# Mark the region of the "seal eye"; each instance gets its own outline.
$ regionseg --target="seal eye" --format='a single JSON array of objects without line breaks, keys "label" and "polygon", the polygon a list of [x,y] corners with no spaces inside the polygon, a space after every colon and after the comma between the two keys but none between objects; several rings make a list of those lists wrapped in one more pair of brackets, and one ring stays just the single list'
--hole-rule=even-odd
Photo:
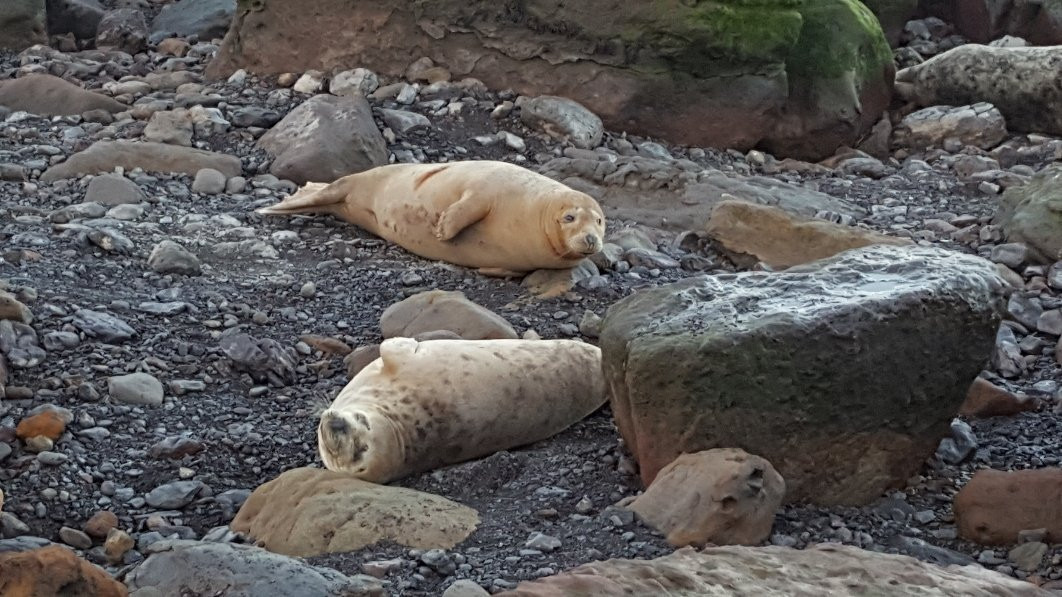
[{"label": "seal eye", "polygon": [[596,220],[598,224],[601,224],[602,221],[601,218],[597,218],[597,220]]},{"label": "seal eye", "polygon": [[563,221],[564,219],[564,222],[570,223],[574,221],[575,220],[575,216],[571,214],[569,214],[564,216]]}]

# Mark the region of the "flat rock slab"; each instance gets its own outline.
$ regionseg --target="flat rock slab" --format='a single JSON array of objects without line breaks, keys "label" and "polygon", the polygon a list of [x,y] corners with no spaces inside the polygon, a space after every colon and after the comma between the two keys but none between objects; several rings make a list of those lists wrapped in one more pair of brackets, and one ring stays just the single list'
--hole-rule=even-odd
[{"label": "flat rock slab", "polygon": [[583,597],[617,597],[633,595],[673,595],[707,597],[759,597],[765,595],[785,595],[789,597],[819,597],[825,595],[918,595],[922,597],[1049,597],[1053,592],[978,566],[942,567],[922,562],[911,557],[878,553],[838,544],[819,544],[801,550],[783,547],[714,547],[698,552],[688,547],[655,560],[611,560],[586,564],[552,577],[521,583],[515,590],[498,593],[499,597],[556,597],[577,595]]},{"label": "flat rock slab", "polygon": [[320,469],[300,468],[287,471],[253,492],[230,525],[234,531],[246,533],[255,538],[258,544],[275,553],[304,557],[357,550],[382,540],[388,540],[416,549],[449,549],[469,536],[479,523],[479,516],[474,510],[441,497],[405,488],[373,484],[345,474]]},{"label": "flat rock slab", "polygon": [[130,107],[107,96],[84,89],[61,78],[45,74],[33,74],[0,83],[0,104],[12,110],[23,111],[42,116],[80,115],[87,111],[100,110],[115,113],[126,111]]},{"label": "flat rock slab", "polygon": [[807,501],[824,505],[868,503],[917,472],[948,431],[970,384],[989,360],[1000,321],[1006,284],[988,260],[939,248],[877,246],[853,250],[778,273],[751,272],[694,278],[634,294],[611,306],[603,322],[601,341],[604,368],[618,429],[639,463],[643,482],[651,483],[659,470],[681,454],[721,447],[738,447],[769,460],[785,478],[788,501]]},{"label": "flat rock slab", "polygon": [[183,173],[193,177],[202,168],[213,168],[231,178],[241,174],[242,166],[239,158],[218,153],[159,143],[119,141],[98,141],[87,149],[72,156],[64,162],[50,168],[42,174],[41,181],[47,183],[62,179],[109,172],[119,165],[126,170],[140,168],[148,172]]},{"label": "flat rock slab", "polygon": [[362,575],[347,577],[332,569],[312,566],[302,561],[250,546],[228,543],[164,540],[151,545],[148,549],[148,557],[124,578],[131,597],[161,597],[185,594],[204,595],[224,595],[228,597],[289,597],[297,595],[311,597],[383,597],[387,595],[378,580]]}]

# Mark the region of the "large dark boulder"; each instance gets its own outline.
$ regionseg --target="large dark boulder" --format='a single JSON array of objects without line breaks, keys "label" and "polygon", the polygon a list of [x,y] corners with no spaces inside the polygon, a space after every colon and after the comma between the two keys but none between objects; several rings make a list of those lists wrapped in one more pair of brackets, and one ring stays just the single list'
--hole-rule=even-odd
[{"label": "large dark boulder", "polygon": [[694,278],[637,293],[612,305],[604,319],[600,343],[613,413],[620,433],[639,464],[643,481],[650,484],[661,469],[680,454],[734,446],[767,459],[785,478],[788,501],[808,501],[824,505],[868,503],[916,473],[946,435],[971,382],[988,362],[1000,320],[1005,284],[988,260],[943,249],[878,245],[854,250],[778,273],[755,272]]},{"label": "large dark boulder", "polygon": [[894,69],[890,49],[872,12],[857,0],[715,0],[699,2],[668,0],[633,2],[614,0],[493,2],[461,0],[414,2],[410,0],[308,0],[297,3],[275,0],[240,0],[232,26],[208,74],[220,78],[242,67],[262,74],[367,67],[383,75],[402,76],[413,61],[427,56],[458,78],[475,77],[495,89],[511,88],[525,95],[554,95],[574,99],[598,114],[610,129],[661,137],[677,143],[746,149],[761,145],[794,158],[817,159],[829,155],[840,145],[854,143],[878,120],[890,101]]},{"label": "large dark boulder", "polygon": [[46,9],[45,0],[1,0],[0,5],[0,49],[7,49],[20,50],[35,44],[47,43],[46,16]]}]

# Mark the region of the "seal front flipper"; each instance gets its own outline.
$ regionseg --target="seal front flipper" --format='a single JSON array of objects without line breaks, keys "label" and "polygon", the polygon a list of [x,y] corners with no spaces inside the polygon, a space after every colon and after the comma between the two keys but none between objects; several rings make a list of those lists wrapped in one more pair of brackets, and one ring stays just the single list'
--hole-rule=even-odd
[{"label": "seal front flipper", "polygon": [[332,213],[345,202],[347,194],[345,190],[346,185],[342,184],[343,178],[330,184],[324,183],[307,183],[297,192],[274,205],[257,209],[256,213],[271,215],[306,213]]},{"label": "seal front flipper", "polygon": [[448,241],[453,239],[465,229],[486,217],[490,211],[490,204],[481,197],[476,195],[471,191],[465,191],[459,200],[447,207],[440,213],[439,218],[434,227],[434,233],[436,238],[441,241]]},{"label": "seal front flipper", "polygon": [[379,347],[381,366],[381,373],[388,375],[393,375],[397,373],[400,367],[405,363],[416,353],[419,342],[415,339],[403,337],[395,337],[383,341]]},{"label": "seal front flipper", "polygon": [[490,277],[513,278],[524,278],[529,272],[519,272],[502,268],[478,268],[478,273],[484,276]]}]

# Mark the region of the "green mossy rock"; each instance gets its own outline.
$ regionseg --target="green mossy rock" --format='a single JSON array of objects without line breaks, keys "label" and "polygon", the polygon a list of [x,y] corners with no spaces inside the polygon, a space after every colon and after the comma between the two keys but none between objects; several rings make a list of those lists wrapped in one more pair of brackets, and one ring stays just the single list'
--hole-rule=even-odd
[{"label": "green mossy rock", "polygon": [[761,144],[792,157],[816,159],[830,155],[839,145],[854,144],[880,117],[891,97],[894,68],[888,44],[873,14],[857,0],[657,0],[634,2],[619,0],[515,0],[504,2],[465,0],[306,0],[297,4],[280,0],[240,0],[233,24],[208,74],[220,78],[240,68],[262,73],[301,72],[308,69],[339,70],[362,66],[388,76],[401,76],[411,62],[426,56],[458,78],[475,77],[495,89],[511,88],[524,95],[556,95],[574,99],[598,114],[610,129],[664,138],[675,143],[746,150]]},{"label": "green mossy rock", "polygon": [[994,223],[1001,226],[1008,242],[1026,242],[1034,251],[1039,260],[1045,263],[1051,263],[1062,260],[1062,164],[1056,163],[1039,172],[1025,185],[1009,188],[1002,196],[1001,208],[995,219]]},{"label": "green mossy rock", "polygon": [[732,446],[766,458],[785,478],[788,500],[826,505],[871,503],[889,488],[900,487],[932,455],[964,400],[968,386],[989,360],[1000,319],[1005,284],[988,260],[941,249],[876,245],[775,273],[754,272],[694,278],[637,293],[612,305],[604,319],[600,341],[605,376],[618,429],[639,464],[642,480],[647,484],[679,454]]}]

